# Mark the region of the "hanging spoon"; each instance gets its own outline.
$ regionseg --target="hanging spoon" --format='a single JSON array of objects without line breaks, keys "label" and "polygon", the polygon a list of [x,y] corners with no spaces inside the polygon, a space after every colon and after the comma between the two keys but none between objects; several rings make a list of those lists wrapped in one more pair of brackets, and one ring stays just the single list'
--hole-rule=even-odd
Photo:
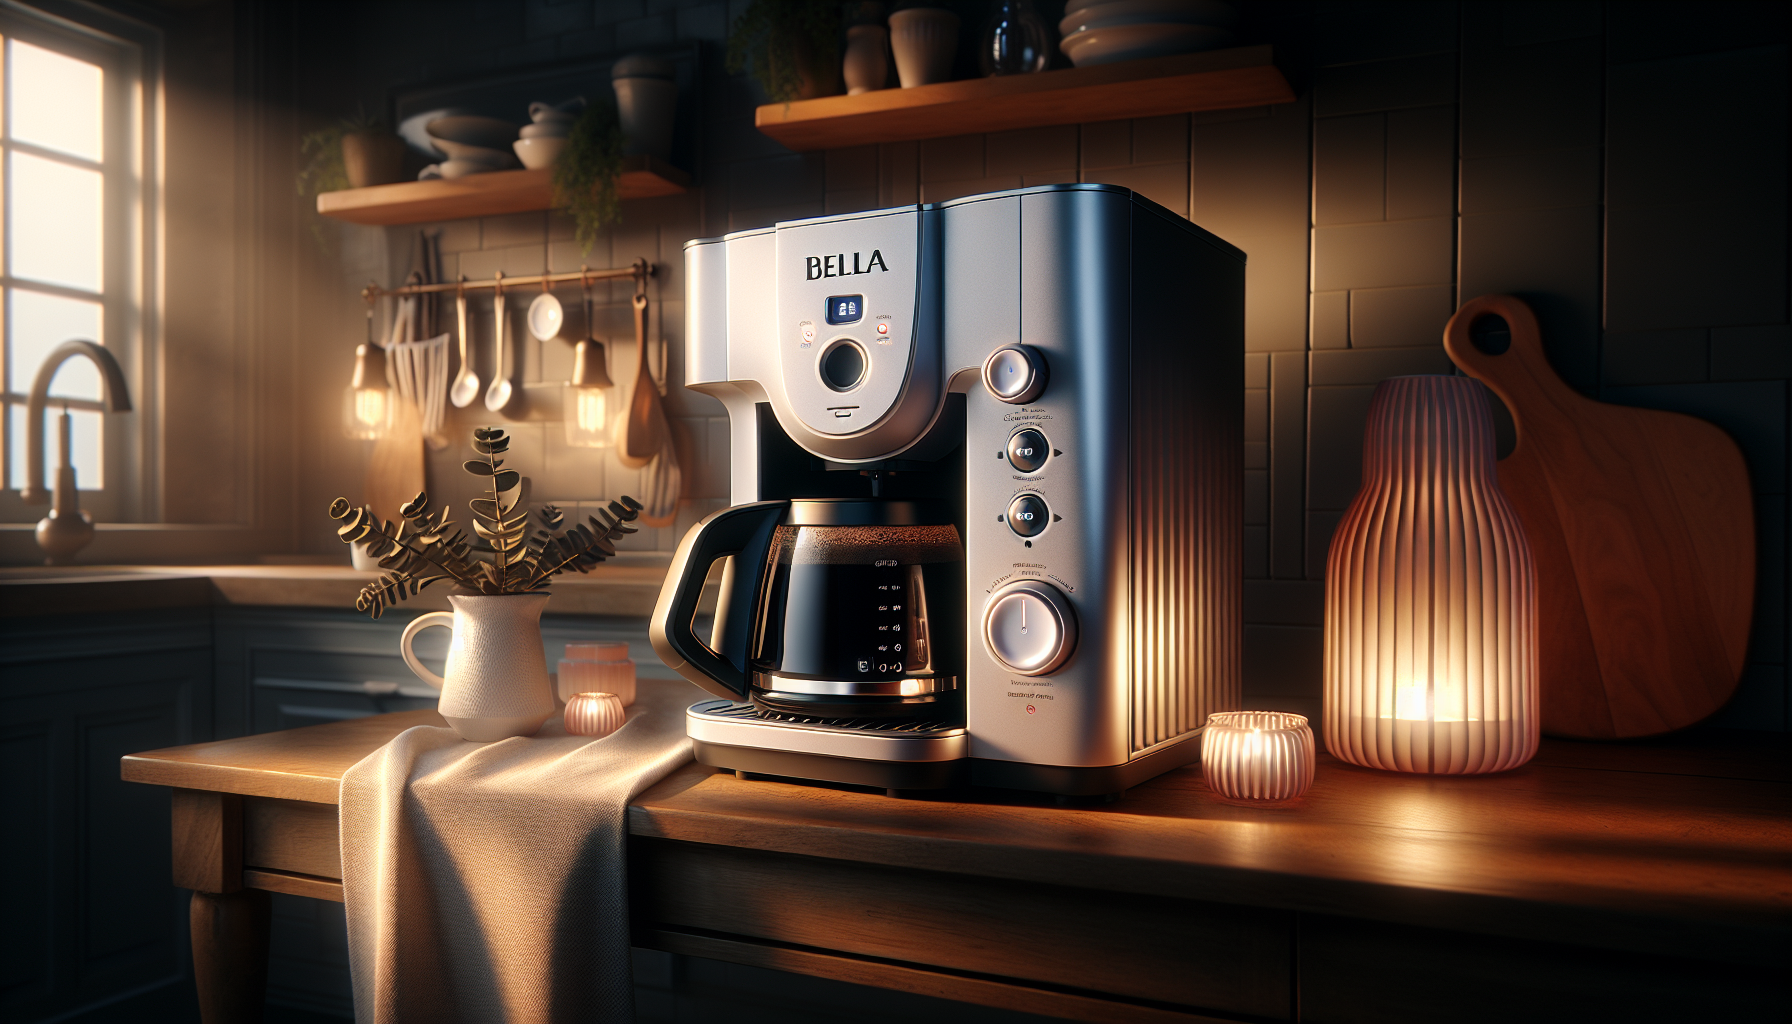
[{"label": "hanging spoon", "polygon": [[511,401],[513,394],[509,373],[508,351],[505,341],[506,318],[505,313],[505,297],[503,289],[503,274],[499,272],[497,278],[494,301],[495,328],[494,332],[495,360],[498,370],[486,391],[485,402],[487,409],[494,412],[502,411]]},{"label": "hanging spoon", "polygon": [[453,406],[463,408],[472,404],[479,395],[481,381],[471,367],[469,355],[469,342],[467,316],[467,303],[464,286],[465,278],[463,274],[456,298],[460,368],[449,393]]}]

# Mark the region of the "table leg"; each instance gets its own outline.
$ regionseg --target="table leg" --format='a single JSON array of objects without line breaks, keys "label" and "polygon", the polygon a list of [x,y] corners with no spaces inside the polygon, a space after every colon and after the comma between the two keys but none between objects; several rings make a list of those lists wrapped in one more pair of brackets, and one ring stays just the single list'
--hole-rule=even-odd
[{"label": "table leg", "polygon": [[190,910],[192,946],[195,976],[202,1024],[257,1024],[262,1018],[266,994],[270,921],[270,894],[262,890],[246,889],[227,894],[193,892]]},{"label": "table leg", "polygon": [[174,789],[172,797],[173,881],[177,886],[194,890],[190,906],[191,937],[195,978],[203,1024],[252,1024],[261,1020],[265,998],[270,920],[270,897],[267,891],[242,888],[243,814],[241,796],[210,791]]}]

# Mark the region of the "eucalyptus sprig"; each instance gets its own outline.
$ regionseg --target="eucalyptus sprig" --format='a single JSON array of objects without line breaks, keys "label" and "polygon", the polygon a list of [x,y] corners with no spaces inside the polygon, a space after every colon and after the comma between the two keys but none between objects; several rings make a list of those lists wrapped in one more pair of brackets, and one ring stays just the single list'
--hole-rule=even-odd
[{"label": "eucalyptus sprig", "polygon": [[471,500],[473,533],[484,543],[478,546],[450,520],[448,507],[432,505],[425,491],[400,508],[398,524],[381,520],[366,508],[352,506],[344,497],[333,500],[328,512],[339,523],[338,536],[377,560],[383,575],[360,592],[355,607],[377,619],[389,607],[438,582],[449,581],[464,593],[491,595],[519,594],[544,590],[550,578],[568,570],[584,573],[617,552],[612,541],[636,531],[631,525],[644,506],[626,494],[580,524],[566,527],[563,512],[550,504],[535,511],[540,528],[529,535],[529,512],[516,512],[521,498],[521,477],[516,471],[502,468],[510,437],[500,428],[476,428],[472,445],[478,457],[464,463],[464,470],[487,480],[489,497]]}]

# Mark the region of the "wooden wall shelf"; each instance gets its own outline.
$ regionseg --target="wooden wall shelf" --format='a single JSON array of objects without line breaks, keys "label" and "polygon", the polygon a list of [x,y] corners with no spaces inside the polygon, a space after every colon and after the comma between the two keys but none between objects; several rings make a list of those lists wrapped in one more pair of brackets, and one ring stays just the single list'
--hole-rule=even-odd
[{"label": "wooden wall shelf", "polygon": [[[499,171],[459,178],[397,183],[322,193],[317,196],[317,211],[322,215],[361,224],[394,225],[544,210],[552,206],[551,169]],[[618,190],[623,200],[682,194],[690,186],[689,174],[648,156],[625,157]]]},{"label": "wooden wall shelf", "polygon": [[1260,45],[1016,76],[957,81],[905,89],[895,88],[854,95],[758,106],[755,121],[759,130],[793,150],[804,151],[1036,127],[1268,105],[1294,101],[1295,93],[1274,63],[1272,46]]}]

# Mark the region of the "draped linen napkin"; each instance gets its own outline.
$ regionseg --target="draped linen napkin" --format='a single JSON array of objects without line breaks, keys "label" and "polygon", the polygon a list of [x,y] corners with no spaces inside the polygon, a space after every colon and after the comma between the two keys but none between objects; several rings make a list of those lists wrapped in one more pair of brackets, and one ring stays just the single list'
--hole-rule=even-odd
[{"label": "draped linen napkin", "polygon": [[633,1021],[625,871],[626,809],[629,801],[691,758],[683,711],[706,695],[686,682],[645,679],[621,729],[601,739],[567,735],[556,717],[535,736],[483,744],[463,741],[448,727],[412,727],[350,768],[340,782],[340,845],[356,1018],[359,1024],[491,1022]]}]

